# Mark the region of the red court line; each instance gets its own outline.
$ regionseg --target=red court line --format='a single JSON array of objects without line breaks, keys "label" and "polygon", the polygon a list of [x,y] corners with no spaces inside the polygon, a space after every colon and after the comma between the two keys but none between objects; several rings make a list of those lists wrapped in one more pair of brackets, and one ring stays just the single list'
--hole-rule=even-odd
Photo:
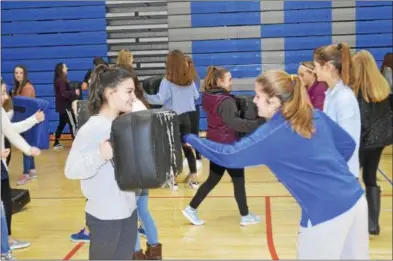
[{"label": "red court line", "polygon": [[272,260],[279,260],[275,247],[274,242],[273,230],[272,225],[271,206],[271,201],[269,196],[266,196],[265,199],[265,205],[266,221],[265,219],[266,227],[266,232],[267,242],[269,250]]},{"label": "red court line", "polygon": [[81,242],[79,243],[72,249],[71,250],[63,259],[64,260],[70,260],[80,249],[84,244],[84,242]]}]

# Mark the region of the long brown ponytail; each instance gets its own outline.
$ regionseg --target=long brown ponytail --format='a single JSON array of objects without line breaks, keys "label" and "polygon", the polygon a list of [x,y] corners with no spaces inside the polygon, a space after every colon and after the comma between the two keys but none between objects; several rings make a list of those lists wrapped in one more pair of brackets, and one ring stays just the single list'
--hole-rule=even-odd
[{"label": "long brown ponytail", "polygon": [[352,65],[350,47],[345,43],[341,43],[337,45],[330,45],[319,47],[314,50],[314,60],[323,65],[328,62],[331,62],[338,71],[345,85],[349,85],[352,77],[352,71],[351,73]]},{"label": "long brown ponytail", "polygon": [[305,138],[311,138],[315,130],[313,123],[313,107],[309,99],[306,89],[297,75],[291,75],[283,71],[267,71],[257,78],[256,81],[260,87],[262,92],[266,93],[270,97],[275,97],[279,98],[282,104],[280,109],[285,118],[290,122],[294,131]]}]

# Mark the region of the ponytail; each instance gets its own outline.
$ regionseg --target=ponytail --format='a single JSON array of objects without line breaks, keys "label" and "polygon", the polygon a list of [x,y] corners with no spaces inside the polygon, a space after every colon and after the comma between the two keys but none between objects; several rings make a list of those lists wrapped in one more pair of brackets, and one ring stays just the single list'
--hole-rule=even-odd
[{"label": "ponytail", "polygon": [[351,69],[352,65],[351,58],[350,50],[349,46],[345,43],[341,43],[337,45],[337,49],[340,51],[341,49],[341,77],[345,85],[349,85],[351,78]]},{"label": "ponytail", "polygon": [[218,83],[217,85],[218,78],[219,79],[223,80],[224,78],[225,73],[226,73],[229,71],[224,68],[220,68],[213,66],[209,66],[207,70],[207,74],[204,80],[204,85],[203,83],[202,91],[205,91],[214,87],[217,87]]},{"label": "ponytail", "polygon": [[106,100],[104,93],[107,88],[115,88],[122,82],[128,79],[133,79],[133,78],[130,72],[126,70],[119,67],[111,67],[104,64],[96,66],[93,72],[91,77],[91,81],[89,87],[88,104],[89,110],[92,115],[98,114]]},{"label": "ponytail", "polygon": [[300,135],[308,139],[310,139],[315,131],[313,123],[313,107],[309,99],[306,89],[297,75],[290,75],[284,71],[277,71],[271,70],[264,73],[256,79],[256,83],[260,86],[261,90],[270,97],[276,97],[280,100],[282,105],[280,110],[284,117],[291,125],[293,130]]},{"label": "ponytail", "polygon": [[313,124],[313,108],[311,104],[307,93],[298,75],[290,75],[290,82],[293,86],[292,97],[286,102],[284,104],[281,110],[284,116],[287,120],[291,122],[292,127],[296,133],[306,138],[310,139],[315,130]]}]

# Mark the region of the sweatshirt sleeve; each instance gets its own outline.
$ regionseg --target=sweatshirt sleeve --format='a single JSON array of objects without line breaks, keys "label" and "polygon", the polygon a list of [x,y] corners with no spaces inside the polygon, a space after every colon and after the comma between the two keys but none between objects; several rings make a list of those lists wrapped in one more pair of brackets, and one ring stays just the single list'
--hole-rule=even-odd
[{"label": "sweatshirt sleeve", "polygon": [[344,157],[344,159],[348,162],[352,156],[355,150],[356,146],[356,144],[354,140],[349,133],[342,128],[328,116],[324,113],[321,112],[321,115],[323,115],[323,118],[329,127],[333,137],[335,145],[340,154]]},{"label": "sweatshirt sleeve", "polygon": [[[88,179],[96,175],[100,167],[109,162],[102,158],[99,149],[99,143],[110,138],[103,135],[103,129],[98,126],[92,127],[85,126],[89,129],[83,129],[83,131],[78,133],[73,143],[70,151],[67,158],[65,166],[65,176],[69,179]],[[92,135],[92,131],[89,130],[94,128],[96,131],[94,135]]]},{"label": "sweatshirt sleeve", "polygon": [[4,135],[10,142],[13,145],[23,152],[23,153],[27,155],[31,155],[31,147],[20,134],[16,132],[11,123],[4,109],[2,108],[1,107],[2,115],[2,122],[1,126],[2,132]]},{"label": "sweatshirt sleeve", "polygon": [[15,131],[19,133],[22,133],[30,129],[35,125],[39,123],[38,122],[36,118],[35,114],[22,121],[14,123],[12,123],[12,125]]},{"label": "sweatshirt sleeve", "polygon": [[154,95],[149,95],[145,93],[145,98],[147,99],[148,103],[156,105],[162,105],[164,104],[170,99],[171,95],[169,83],[166,79],[163,79],[161,82],[158,93]]},{"label": "sweatshirt sleeve", "polygon": [[237,132],[249,133],[253,131],[259,127],[263,121],[259,120],[249,120],[243,119],[238,116],[239,114],[236,103],[234,100],[228,98],[223,101],[220,105],[218,109],[218,113],[222,119],[225,124],[236,131]]},{"label": "sweatshirt sleeve", "polygon": [[269,141],[268,134],[269,132],[267,126],[260,126],[255,132],[239,141],[232,144],[223,144],[200,138],[197,135],[191,134],[185,136],[185,142],[189,144],[207,158],[219,165],[229,168],[242,168],[259,165],[267,164],[269,160]]}]

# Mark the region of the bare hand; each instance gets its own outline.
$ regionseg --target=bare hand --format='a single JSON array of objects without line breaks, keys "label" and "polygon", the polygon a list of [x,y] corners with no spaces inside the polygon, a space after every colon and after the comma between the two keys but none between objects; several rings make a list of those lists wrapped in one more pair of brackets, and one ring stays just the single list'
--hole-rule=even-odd
[{"label": "bare hand", "polygon": [[78,97],[80,94],[80,90],[78,89],[76,89],[75,92]]},{"label": "bare hand", "polygon": [[109,160],[113,158],[113,150],[111,145],[109,141],[104,141],[100,143],[99,148],[101,156],[104,160]]},{"label": "bare hand", "polygon": [[35,115],[36,118],[39,123],[45,120],[45,116],[44,112],[43,112],[39,110],[39,111],[36,112]]},{"label": "bare hand", "polygon": [[3,149],[2,152],[2,158],[4,159],[8,157],[10,153],[10,149],[6,148],[8,149]]},{"label": "bare hand", "polygon": [[39,156],[41,152],[40,149],[36,148],[37,147],[32,147],[31,150],[31,156],[36,157],[34,156]]}]

